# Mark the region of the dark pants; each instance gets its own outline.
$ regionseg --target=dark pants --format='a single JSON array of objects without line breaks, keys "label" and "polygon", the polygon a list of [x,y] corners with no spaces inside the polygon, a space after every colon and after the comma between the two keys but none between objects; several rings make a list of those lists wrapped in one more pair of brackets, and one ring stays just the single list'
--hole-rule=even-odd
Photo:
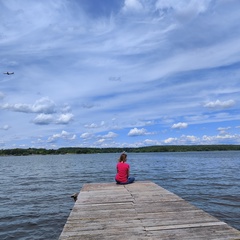
[{"label": "dark pants", "polygon": [[135,178],[133,177],[129,177],[127,182],[120,182],[115,179],[117,184],[125,185],[126,184],[130,184],[134,182],[135,180]]}]

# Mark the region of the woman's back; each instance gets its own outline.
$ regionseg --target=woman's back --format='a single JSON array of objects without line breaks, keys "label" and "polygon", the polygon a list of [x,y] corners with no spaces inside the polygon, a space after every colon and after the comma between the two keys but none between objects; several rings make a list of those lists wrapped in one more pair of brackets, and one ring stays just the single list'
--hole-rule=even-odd
[{"label": "woman's back", "polygon": [[119,184],[127,184],[132,183],[136,180],[135,179],[134,177],[129,177],[130,170],[130,166],[127,162],[126,164],[127,159],[127,155],[124,151],[124,153],[122,153],[119,159],[119,161],[117,165],[117,173],[115,179],[118,185]]},{"label": "woman's back", "polygon": [[119,162],[117,165],[117,171],[116,180],[120,182],[127,182],[128,178],[129,168],[129,164],[125,162]]}]

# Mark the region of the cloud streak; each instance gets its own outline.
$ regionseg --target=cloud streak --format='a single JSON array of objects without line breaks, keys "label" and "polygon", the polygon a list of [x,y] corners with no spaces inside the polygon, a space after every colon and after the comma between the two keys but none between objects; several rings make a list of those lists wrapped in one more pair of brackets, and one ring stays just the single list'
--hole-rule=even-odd
[{"label": "cloud streak", "polygon": [[235,105],[235,101],[234,100],[230,100],[224,101],[217,100],[214,102],[209,102],[204,105],[204,107],[212,109],[217,109],[221,108],[225,109],[226,108],[230,108]]}]

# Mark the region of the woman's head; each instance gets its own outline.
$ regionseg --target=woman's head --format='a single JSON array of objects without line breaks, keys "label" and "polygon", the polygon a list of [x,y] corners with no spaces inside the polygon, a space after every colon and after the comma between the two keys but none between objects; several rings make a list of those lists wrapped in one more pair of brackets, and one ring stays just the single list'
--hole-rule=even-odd
[{"label": "woman's head", "polygon": [[127,154],[125,152],[121,154],[119,160],[119,162],[126,162],[127,158]]}]

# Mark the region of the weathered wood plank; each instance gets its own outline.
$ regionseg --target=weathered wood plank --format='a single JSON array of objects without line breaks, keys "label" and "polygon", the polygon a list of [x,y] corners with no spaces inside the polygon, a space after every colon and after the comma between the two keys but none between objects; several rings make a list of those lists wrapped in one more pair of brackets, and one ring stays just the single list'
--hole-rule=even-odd
[{"label": "weathered wood plank", "polygon": [[152,240],[157,239],[170,240],[194,240],[198,239],[219,240],[235,240],[240,239],[240,232],[203,211],[188,203],[178,196],[151,182],[138,182],[128,185],[117,185],[113,183],[89,184],[84,185],[72,210],[61,234],[59,240],[100,239],[105,239]]}]

